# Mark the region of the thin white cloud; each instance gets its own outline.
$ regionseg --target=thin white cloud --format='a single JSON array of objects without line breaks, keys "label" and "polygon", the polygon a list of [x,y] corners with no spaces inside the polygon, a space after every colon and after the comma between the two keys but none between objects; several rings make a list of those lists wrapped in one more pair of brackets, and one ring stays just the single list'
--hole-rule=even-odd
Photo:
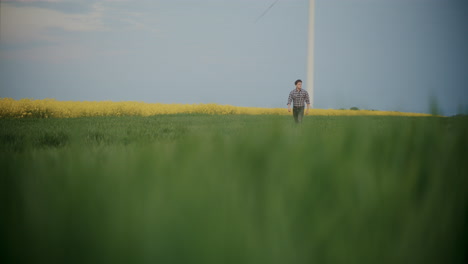
[{"label": "thin white cloud", "polygon": [[84,32],[99,31],[104,31],[108,29],[102,24],[103,10],[101,4],[97,3],[93,4],[91,13],[82,14],[66,14],[49,9],[33,7],[19,7],[0,2],[0,41],[3,43],[18,43],[34,41],[50,41],[51,37],[44,34],[47,29],[52,28],[57,28],[66,31]]},{"label": "thin white cloud", "polygon": [[[94,34],[91,38],[87,38],[88,43],[92,41],[93,45],[88,45],[76,40],[85,32],[111,32],[124,34],[130,31],[142,31],[150,33],[160,33],[155,26],[157,18],[147,14],[138,12],[130,12],[121,7],[113,6],[112,1],[100,1],[91,4],[88,13],[67,13],[45,7],[23,5],[19,6],[15,4],[0,2],[0,59],[27,61],[39,61],[57,63],[71,60],[76,61],[95,56],[96,52],[103,56],[103,51],[117,52],[113,49],[104,48],[101,46],[109,43],[105,38],[110,35],[102,34]],[[118,50],[119,54],[123,51]]]},{"label": "thin white cloud", "polygon": [[43,2],[47,2],[51,3],[58,2],[62,2],[59,0],[1,0],[1,2],[13,2],[26,3]]}]

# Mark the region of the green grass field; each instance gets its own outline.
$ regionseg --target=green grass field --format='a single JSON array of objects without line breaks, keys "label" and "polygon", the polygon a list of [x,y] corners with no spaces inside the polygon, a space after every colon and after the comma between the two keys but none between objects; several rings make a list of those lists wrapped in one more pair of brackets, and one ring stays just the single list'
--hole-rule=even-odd
[{"label": "green grass field", "polygon": [[58,119],[0,119],[0,176],[2,256],[10,263],[315,263],[466,263],[468,243],[468,119],[464,117],[347,117],[307,116],[303,125],[297,127],[289,116],[189,115],[163,115],[148,117],[105,117]]}]

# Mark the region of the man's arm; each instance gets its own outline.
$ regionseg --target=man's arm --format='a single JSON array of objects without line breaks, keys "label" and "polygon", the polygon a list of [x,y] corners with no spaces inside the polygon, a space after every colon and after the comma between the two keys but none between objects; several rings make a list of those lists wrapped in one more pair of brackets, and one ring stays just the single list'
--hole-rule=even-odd
[{"label": "man's arm", "polygon": [[289,95],[288,100],[287,107],[288,105],[288,112],[291,112],[290,103],[291,105],[292,97],[292,91]]},{"label": "man's arm", "polygon": [[306,101],[305,99],[307,106],[307,108],[305,114],[307,115],[309,111],[310,105],[310,100],[308,92],[306,92]]}]

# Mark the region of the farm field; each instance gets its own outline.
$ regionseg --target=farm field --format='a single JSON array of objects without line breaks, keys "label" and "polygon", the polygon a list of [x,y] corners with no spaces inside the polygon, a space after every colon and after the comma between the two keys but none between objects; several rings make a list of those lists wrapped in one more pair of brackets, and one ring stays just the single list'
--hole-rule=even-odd
[{"label": "farm field", "polygon": [[[211,103],[205,104],[166,104],[125,101],[121,102],[105,101],[58,101],[54,99],[45,99],[41,100],[27,99],[16,100],[9,98],[0,98],[0,118],[47,118],[54,117],[58,118],[81,117],[110,116],[149,116],[166,114],[219,114],[224,115],[228,114],[255,115],[290,115],[286,108],[241,107],[229,105],[223,105]],[[400,112],[394,111],[358,110],[314,109],[309,110],[311,115],[330,116],[354,116],[358,115],[401,116],[432,116],[428,114]]]},{"label": "farm field", "polygon": [[468,239],[468,117],[362,116],[306,116],[302,125],[295,125],[290,115],[229,115],[171,114],[150,116],[107,116],[64,118],[0,118],[0,206],[1,232],[4,242],[1,254],[11,262],[38,263],[297,263],[466,263]]}]

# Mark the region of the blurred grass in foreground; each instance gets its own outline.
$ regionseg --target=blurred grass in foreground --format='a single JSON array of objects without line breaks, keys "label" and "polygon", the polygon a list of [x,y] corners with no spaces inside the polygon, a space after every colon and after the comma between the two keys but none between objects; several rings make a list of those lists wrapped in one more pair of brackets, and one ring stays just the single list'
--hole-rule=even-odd
[{"label": "blurred grass in foreground", "polygon": [[167,115],[150,117],[104,117],[65,119],[0,119],[1,222],[2,256],[10,263],[97,263],[101,262],[116,263],[466,263],[468,209],[468,153],[468,119],[464,117],[453,118],[419,117],[306,117],[303,126],[292,125],[292,117],[268,116]]}]

